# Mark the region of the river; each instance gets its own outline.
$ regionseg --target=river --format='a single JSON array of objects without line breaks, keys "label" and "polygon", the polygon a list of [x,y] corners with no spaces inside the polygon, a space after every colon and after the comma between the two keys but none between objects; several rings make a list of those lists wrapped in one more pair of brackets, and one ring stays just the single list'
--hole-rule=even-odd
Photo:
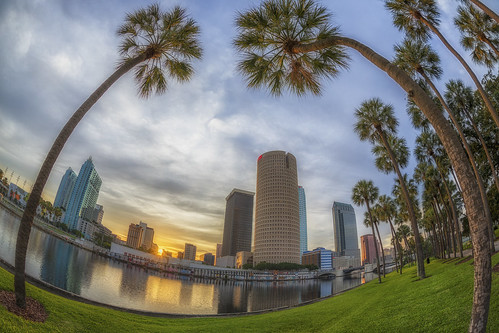
[{"label": "river", "polygon": [[[125,308],[165,313],[198,315],[249,312],[295,305],[322,297],[328,296],[359,285],[364,282],[360,274],[350,277],[338,277],[331,280],[313,280],[270,282],[217,281],[167,275],[108,259],[70,244],[38,229],[33,227],[30,238],[26,266],[26,274],[63,289],[91,300]],[[20,218],[0,206],[0,258],[13,265],[14,261],[15,245]]]}]

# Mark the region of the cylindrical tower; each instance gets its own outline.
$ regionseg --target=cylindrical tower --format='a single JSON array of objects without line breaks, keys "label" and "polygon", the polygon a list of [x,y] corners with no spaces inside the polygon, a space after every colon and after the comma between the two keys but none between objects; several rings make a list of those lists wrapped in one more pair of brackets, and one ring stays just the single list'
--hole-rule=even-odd
[{"label": "cylindrical tower", "polygon": [[283,262],[300,263],[300,231],[298,183],[296,159],[292,154],[281,151],[270,151],[258,157],[257,168],[255,231],[254,264],[264,261],[270,263],[279,263]]}]

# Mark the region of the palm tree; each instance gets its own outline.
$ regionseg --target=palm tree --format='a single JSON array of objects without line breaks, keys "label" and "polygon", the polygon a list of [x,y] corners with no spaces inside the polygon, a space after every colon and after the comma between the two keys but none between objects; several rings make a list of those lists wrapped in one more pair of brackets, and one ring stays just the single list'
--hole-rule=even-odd
[{"label": "palm tree", "polygon": [[[394,227],[392,221],[395,217],[397,213],[397,208],[395,203],[393,199],[386,195],[381,195],[378,199],[377,208],[378,206],[378,217],[380,221],[388,222],[389,223],[392,236],[392,242],[394,246],[395,252],[395,262],[397,267],[397,249],[400,254],[400,245],[396,236]],[[401,263],[400,272],[402,275],[402,265]]]},{"label": "palm tree", "polygon": [[[470,0],[470,1],[491,17],[499,24],[499,15],[498,15],[492,10],[487,6],[480,1],[478,0]],[[467,3],[467,0],[463,1]]]},{"label": "palm tree", "polygon": [[[352,200],[357,206],[366,205],[369,217],[369,221],[373,221],[373,213],[371,209],[371,205],[375,202],[378,196],[379,190],[373,183],[371,180],[361,180],[357,182],[352,191]],[[375,246],[375,250],[377,262],[377,268],[379,283],[381,283],[381,278],[379,260],[379,255],[377,245],[376,236],[374,228],[374,223],[371,223],[372,232]]]},{"label": "palm tree", "polygon": [[416,252],[418,268],[418,275],[421,279],[425,278],[424,258],[423,256],[422,245],[417,223],[416,215],[414,211],[414,206],[412,202],[401,172],[399,167],[402,161],[402,166],[407,165],[407,155],[401,160],[398,159],[388,141],[388,135],[395,135],[396,133],[398,122],[394,115],[393,108],[391,105],[385,105],[380,99],[372,99],[362,103],[360,108],[355,111],[355,115],[357,119],[355,126],[355,131],[359,136],[361,140],[368,140],[372,143],[378,142],[382,144],[386,150],[391,161],[392,167],[400,181],[402,191],[405,201],[411,224],[415,238],[416,246]]},{"label": "palm tree", "polygon": [[[473,154],[462,129],[453,112],[444,99],[434,84],[431,78],[440,78],[442,71],[439,65],[440,60],[437,53],[432,50],[431,47],[420,40],[415,40],[405,39],[403,43],[395,46],[396,56],[394,63],[414,77],[416,75],[420,75],[435,94],[441,104],[447,112],[462,141],[467,154],[476,177],[482,200],[486,210],[488,209],[488,204],[486,191],[475,160]],[[457,213],[453,205],[451,205],[452,213],[454,217],[456,228],[458,228]],[[462,244],[459,243],[460,252],[462,257]],[[492,221],[490,218],[489,222],[492,226]],[[491,217],[489,212],[488,217]]]},{"label": "palm tree", "polygon": [[[383,267],[382,271],[383,271],[383,277],[386,277],[385,269],[386,271],[385,256],[384,249],[379,231],[378,225],[379,223],[379,219],[378,215],[380,214],[379,209],[376,204],[372,209],[372,215],[373,219],[371,222],[368,212],[365,212],[364,216],[364,220],[363,223],[365,227],[370,227],[372,223],[373,224],[375,229],[381,250],[381,252]],[[381,274],[381,272],[378,272],[378,274]]]},{"label": "palm tree", "polygon": [[447,48],[459,61],[466,70],[476,85],[488,110],[495,122],[497,127],[499,127],[499,116],[493,106],[487,94],[483,88],[478,78],[466,62],[445,38],[438,29],[439,21],[439,14],[435,0],[386,0],[385,4],[393,16],[394,25],[400,30],[405,30],[408,36],[416,39],[427,40],[430,35],[430,31],[434,33],[442,42]]},{"label": "palm tree", "polygon": [[[491,290],[491,259],[488,245],[489,234],[483,214],[484,209],[471,167],[466,161],[467,157],[458,137],[437,106],[423,89],[403,71],[367,46],[353,39],[340,35],[339,30],[330,23],[331,15],[326,8],[317,4],[312,0],[264,0],[258,6],[237,14],[236,21],[238,32],[233,44],[243,56],[238,68],[245,77],[249,87],[267,87],[275,95],[280,95],[285,88],[320,93],[320,79],[333,76],[346,66],[347,59],[342,47],[349,47],[354,49],[393,79],[417,105],[431,124],[442,141],[461,185],[474,245],[475,264],[474,270],[476,285],[472,313],[473,323],[480,319],[486,323]],[[305,54],[310,54],[305,58],[301,58]]]},{"label": "palm tree", "polygon": [[494,180],[495,185],[499,194],[499,180],[492,157],[482,134],[480,133],[484,130],[480,130],[477,123],[472,115],[478,105],[475,101],[471,88],[464,85],[464,83],[460,80],[450,80],[446,85],[447,90],[445,94],[445,98],[448,102],[449,106],[452,106],[453,110],[458,114],[462,112],[471,125],[480,142],[482,148],[484,152]]},{"label": "palm tree", "polygon": [[406,250],[409,254],[409,256],[412,263],[412,253],[410,243],[408,239],[408,237],[412,236],[411,229],[410,227],[405,224],[401,223],[400,222],[397,230],[397,234],[398,232],[400,238],[403,239],[405,244]]},{"label": "palm tree", "polygon": [[135,67],[135,79],[138,84],[139,95],[145,98],[154,92],[161,94],[167,89],[167,79],[174,79],[180,82],[188,81],[193,73],[192,60],[200,58],[202,52],[198,42],[199,28],[194,20],[188,17],[185,9],[177,7],[170,11],[162,11],[156,3],[144,9],[140,9],[133,13],[127,14],[125,22],[117,31],[122,40],[120,47],[121,60],[115,72],[99,86],[71,117],[60,132],[47,155],[36,180],[21,221],[17,239],[15,261],[15,280],[14,284],[17,304],[20,308],[25,308],[25,266],[26,252],[33,219],[44,187],[54,164],[64,145],[79,122],[87,112],[110,87],[116,80]]},{"label": "palm tree", "polygon": [[458,16],[453,21],[462,34],[461,43],[466,50],[472,51],[472,58],[476,63],[485,65],[491,68],[499,61],[499,24],[493,22],[489,15],[477,9],[472,5],[459,6],[458,11]]}]

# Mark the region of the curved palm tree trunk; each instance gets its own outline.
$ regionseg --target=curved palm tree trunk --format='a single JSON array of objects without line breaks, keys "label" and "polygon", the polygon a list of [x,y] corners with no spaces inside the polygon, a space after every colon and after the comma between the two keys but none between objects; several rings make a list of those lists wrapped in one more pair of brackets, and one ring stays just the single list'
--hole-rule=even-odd
[{"label": "curved palm tree trunk", "polygon": [[432,226],[433,237],[432,238],[434,248],[433,250],[434,256],[440,258],[440,249],[435,226],[435,223],[433,223]]},{"label": "curved palm tree trunk", "polygon": [[341,36],[336,36],[305,45],[298,45],[293,47],[293,52],[308,52],[323,49],[335,45],[343,45],[354,49],[376,66],[387,73],[393,80],[399,84],[425,115],[432,125],[443,144],[456,173],[463,190],[463,197],[468,215],[474,255],[474,293],[470,326],[470,330],[479,331],[484,331],[487,323],[491,293],[492,267],[489,241],[490,237],[487,225],[487,221],[482,200],[477,187],[477,182],[467,160],[467,156],[457,136],[448,122],[432,100],[422,88],[403,71],[365,45],[353,39]]},{"label": "curved palm tree trunk", "polygon": [[491,169],[491,170],[494,180],[495,185],[499,194],[499,181],[495,167],[490,154],[489,150],[486,145],[485,141],[479,130],[477,125],[473,118],[472,118],[470,113],[466,110],[464,110],[464,111],[480,141],[482,148],[483,148],[487,158],[488,163]]},{"label": "curved palm tree trunk", "polygon": [[376,129],[383,143],[389,154],[392,164],[397,175],[399,179],[400,184],[407,208],[411,222],[411,228],[413,232],[415,241],[416,249],[417,270],[418,276],[422,279],[426,277],[424,265],[424,257],[422,248],[422,244],[416,217],[413,204],[408,191],[397,161],[395,155],[392,150],[383,131]]},{"label": "curved palm tree trunk", "polygon": [[[475,159],[472,151],[467,141],[463,131],[454,114],[436,87],[426,74],[421,71],[420,74],[430,86],[436,95],[442,105],[447,112],[460,137],[466,152],[467,152],[469,160],[476,178],[478,186],[484,207],[484,211],[488,220],[490,225],[489,230],[490,243],[491,251],[494,252],[494,242],[493,223],[488,202],[488,200],[484,184],[482,178],[479,173],[476,160]],[[463,257],[462,244],[462,239],[460,233],[460,229],[454,204],[452,202],[452,211],[457,229],[459,232],[461,258]],[[449,190],[445,181],[444,182],[449,198],[452,198]],[[490,163],[493,173],[495,170],[492,163]],[[480,138],[481,136],[476,127],[475,129]],[[439,167],[439,171],[443,180],[442,172]],[[499,183],[496,183],[499,192]],[[434,155],[433,158],[438,165]],[[488,151],[485,145],[486,154]],[[497,180],[497,178],[494,174],[494,179]]]},{"label": "curved palm tree trunk", "polygon": [[366,207],[367,207],[370,220],[372,229],[374,243],[376,256],[377,266],[377,272],[379,283],[381,283],[381,275],[379,259],[379,253],[377,244],[375,231],[374,228],[374,224],[370,208],[369,203],[369,201],[365,197]]},{"label": "curved palm tree trunk", "polygon": [[14,285],[17,305],[22,308],[26,307],[25,272],[25,268],[26,256],[30,233],[38,204],[39,204],[43,190],[54,164],[63,148],[66,142],[77,125],[87,112],[97,101],[111,86],[115,82],[122,76],[135,66],[146,59],[146,55],[142,55],[131,60],[120,67],[90,95],[86,101],[79,107],[65,125],[57,137],[48,153],[40,170],[25,208],[18,231],[15,256],[15,272]]},{"label": "curved palm tree trunk", "polygon": [[457,51],[450,44],[435,26],[423,18],[420,20],[433,31],[432,32],[436,34],[442,42],[448,49],[458,60],[466,70],[472,79],[476,86],[483,100],[497,127],[499,127],[499,116],[493,106],[487,94],[483,88],[479,80],[474,73],[467,63]]},{"label": "curved palm tree trunk", "polygon": [[381,238],[378,227],[376,222],[374,223],[375,227],[378,237],[382,253],[383,271],[383,277],[386,277],[385,271],[386,267],[385,261],[385,257],[383,245],[381,239]]},{"label": "curved palm tree trunk", "polygon": [[[443,204],[447,214],[447,219],[449,228],[450,242],[451,248],[453,252],[455,259],[457,256],[457,247],[453,219],[452,215],[451,210],[448,205],[444,202]],[[443,202],[443,197],[441,199]]]},{"label": "curved palm tree trunk", "polygon": [[396,269],[397,273],[399,271],[398,264],[397,260],[398,240],[396,237],[395,231],[392,223],[390,217],[387,218],[387,219],[390,225],[390,228],[392,236],[392,242],[394,246],[395,261]]},{"label": "curved palm tree trunk", "polygon": [[483,11],[497,22],[498,25],[499,23],[499,15],[498,15],[492,10],[480,1],[478,0],[469,0],[473,3]]},{"label": "curved palm tree trunk", "polygon": [[[441,200],[447,212],[449,222],[451,227],[452,233],[452,240],[454,248],[454,255],[456,258],[456,241],[454,235],[454,230],[456,227],[459,231],[459,225],[457,213],[451,193],[445,178],[444,173],[440,165],[436,159],[436,158],[433,154],[432,156],[435,162],[441,178],[445,188],[448,199],[449,206],[445,205],[445,200],[439,187],[438,190]],[[462,258],[462,242],[460,241],[459,243],[461,246],[460,252]]]},{"label": "curved palm tree trunk", "polygon": [[447,244],[445,237],[444,230],[444,224],[442,215],[438,202],[437,198],[434,196],[433,198],[434,202],[433,204],[436,210],[435,210],[438,223],[438,227],[440,236],[440,241],[442,245],[442,260],[443,258],[444,260],[447,249],[446,243]]}]

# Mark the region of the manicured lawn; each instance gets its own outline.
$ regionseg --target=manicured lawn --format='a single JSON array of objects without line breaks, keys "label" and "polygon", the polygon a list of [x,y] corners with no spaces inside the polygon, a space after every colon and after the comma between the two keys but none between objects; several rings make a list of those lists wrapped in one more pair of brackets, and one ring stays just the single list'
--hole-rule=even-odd
[{"label": "manicured lawn", "polygon": [[[473,268],[470,261],[456,266],[455,261],[447,262],[434,260],[427,267],[428,278],[419,282],[415,274],[415,267],[407,268],[402,276],[391,272],[381,285],[373,281],[358,288],[320,302],[288,310],[257,315],[233,317],[172,319],[141,316],[94,306],[68,300],[28,285],[28,294],[43,303],[49,313],[48,320],[42,324],[31,323],[17,317],[0,305],[0,331],[13,332],[192,332],[351,332],[461,332],[467,331],[471,311],[473,282]],[[499,273],[493,273],[493,282],[488,331],[499,332]],[[0,289],[12,290],[14,276],[0,268]],[[499,262],[499,253],[493,257],[493,266]]]}]

